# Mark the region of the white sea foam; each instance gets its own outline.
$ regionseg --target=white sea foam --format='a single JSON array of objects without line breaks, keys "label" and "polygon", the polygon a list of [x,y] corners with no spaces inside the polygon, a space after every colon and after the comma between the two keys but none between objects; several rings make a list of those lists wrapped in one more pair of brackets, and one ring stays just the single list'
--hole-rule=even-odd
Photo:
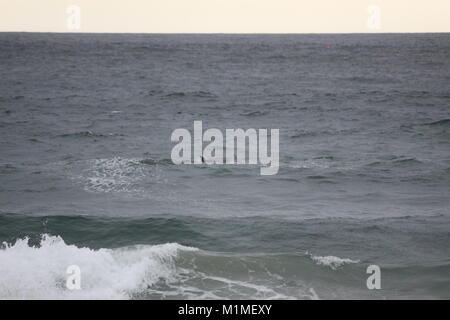
[{"label": "white sea foam", "polygon": [[95,159],[87,162],[88,168],[83,170],[82,178],[84,178],[85,188],[86,191],[97,192],[136,192],[135,185],[145,177],[145,173],[144,170],[137,159],[125,159],[116,157],[109,159]]},{"label": "white sea foam", "polygon": [[85,191],[99,193],[106,193],[113,192],[128,193],[136,195],[142,194],[144,190],[142,186],[146,182],[159,183],[166,182],[161,175],[161,170],[156,166],[152,167],[141,164],[142,159],[134,158],[125,158],[115,157],[104,159],[95,159],[84,161],[80,165],[82,166],[81,173],[72,175],[75,180],[82,183]]},{"label": "white sea foam", "polygon": [[[59,237],[45,235],[42,239],[39,247],[30,246],[27,238],[18,240],[12,245],[3,244],[3,248],[0,251],[0,299],[129,299],[135,294],[163,279],[167,280],[177,275],[174,260],[180,251],[195,251],[195,248],[185,247],[175,243],[150,246],[144,246],[115,249],[104,249],[94,250],[87,248],[79,248],[73,245],[68,245]],[[76,265],[80,267],[81,273],[81,290],[70,290],[66,289],[67,269],[69,265]]]},{"label": "white sea foam", "polygon": [[[234,261],[236,267],[231,273],[223,262],[232,258],[173,243],[129,247],[113,249],[93,249],[66,244],[62,238],[58,236],[44,235],[38,246],[31,246],[28,238],[20,239],[11,245],[3,244],[0,248],[0,299],[132,299],[136,298],[157,299],[166,298],[189,299],[226,299],[230,298],[285,299],[319,299],[316,293],[306,285],[298,283],[293,287],[285,279],[273,276],[265,272],[267,266],[257,263],[252,266],[259,270],[238,270],[245,259]],[[81,290],[69,290],[66,286],[68,276],[67,267],[77,265],[81,271]]]},{"label": "white sea foam", "polygon": [[346,258],[341,258],[334,256],[318,256],[310,255],[311,259],[318,265],[321,265],[329,267],[334,270],[345,264],[351,264],[358,263],[361,261],[357,260],[353,260]]},{"label": "white sea foam", "polygon": [[331,164],[327,161],[321,160],[302,160],[304,161],[296,160],[298,161],[293,161],[288,164],[288,168],[289,167],[296,169],[325,169],[330,168]]}]

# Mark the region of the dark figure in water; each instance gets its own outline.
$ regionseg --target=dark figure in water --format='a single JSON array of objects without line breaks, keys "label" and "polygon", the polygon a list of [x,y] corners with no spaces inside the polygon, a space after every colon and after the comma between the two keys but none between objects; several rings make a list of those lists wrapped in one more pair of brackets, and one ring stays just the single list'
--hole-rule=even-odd
[{"label": "dark figure in water", "polygon": [[206,162],[203,156],[201,156],[201,159],[202,163],[206,163]]}]

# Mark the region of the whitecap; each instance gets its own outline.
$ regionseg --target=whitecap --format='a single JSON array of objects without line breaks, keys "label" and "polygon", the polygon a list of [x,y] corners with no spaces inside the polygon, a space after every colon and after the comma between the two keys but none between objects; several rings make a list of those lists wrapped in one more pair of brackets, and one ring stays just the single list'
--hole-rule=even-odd
[{"label": "whitecap", "polygon": [[318,265],[321,265],[329,267],[334,270],[335,270],[343,265],[348,264],[352,264],[361,262],[358,260],[353,260],[346,258],[341,258],[334,256],[318,256],[310,255],[311,259]]},{"label": "whitecap", "polygon": [[[117,249],[101,249],[97,250],[66,244],[62,238],[58,236],[43,235],[39,246],[29,246],[29,238],[19,239],[12,245],[3,244],[0,254],[0,299],[131,299],[134,294],[138,293],[162,279],[168,280],[176,276],[177,272],[174,261],[180,251],[196,251],[196,248],[187,247],[174,243],[121,248]],[[66,274],[67,268],[72,265],[77,265],[81,271],[81,290],[69,290],[66,285],[68,274]]]}]

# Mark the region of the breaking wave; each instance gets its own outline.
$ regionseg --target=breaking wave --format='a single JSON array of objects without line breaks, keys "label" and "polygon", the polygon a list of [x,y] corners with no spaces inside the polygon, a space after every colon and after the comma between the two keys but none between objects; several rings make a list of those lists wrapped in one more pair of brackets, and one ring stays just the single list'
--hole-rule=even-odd
[{"label": "breaking wave", "polygon": [[357,260],[353,260],[346,258],[341,258],[334,256],[317,256],[311,255],[311,258],[316,264],[325,266],[329,267],[334,270],[346,264],[358,263],[361,261]]},{"label": "breaking wave", "polygon": [[[175,243],[130,246],[112,249],[94,249],[67,244],[62,237],[44,234],[38,244],[33,246],[28,238],[18,239],[13,244],[3,243],[0,250],[0,299],[172,299],[318,299],[321,295],[308,283],[307,274],[313,265],[307,256],[261,255],[240,255],[209,252]],[[66,285],[69,276],[67,267],[77,265],[80,270],[81,290],[69,290]],[[346,263],[352,260],[333,257],[311,257],[332,267]],[[300,279],[295,275],[299,272],[305,272],[305,279]]]},{"label": "breaking wave", "polygon": [[[39,246],[30,246],[28,238],[19,239],[12,246],[4,243],[0,255],[0,299],[128,299],[147,287],[155,284],[162,278],[168,280],[176,275],[174,260],[180,251],[194,251],[198,249],[183,246],[173,243],[150,246],[140,246],[115,249],[104,249],[94,250],[66,244],[62,238],[57,236],[44,235]],[[67,268],[72,265],[80,266],[81,273],[81,290],[70,290],[66,288]]]}]

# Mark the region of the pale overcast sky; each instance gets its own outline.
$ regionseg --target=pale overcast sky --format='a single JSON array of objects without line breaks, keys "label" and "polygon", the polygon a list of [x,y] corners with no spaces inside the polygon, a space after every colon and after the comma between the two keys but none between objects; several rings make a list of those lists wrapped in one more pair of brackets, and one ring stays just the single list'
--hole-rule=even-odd
[{"label": "pale overcast sky", "polygon": [[376,1],[356,0],[137,0],[0,0],[0,31],[78,32],[121,32],[164,33],[318,33],[403,32],[450,32],[450,0],[380,0]]}]

